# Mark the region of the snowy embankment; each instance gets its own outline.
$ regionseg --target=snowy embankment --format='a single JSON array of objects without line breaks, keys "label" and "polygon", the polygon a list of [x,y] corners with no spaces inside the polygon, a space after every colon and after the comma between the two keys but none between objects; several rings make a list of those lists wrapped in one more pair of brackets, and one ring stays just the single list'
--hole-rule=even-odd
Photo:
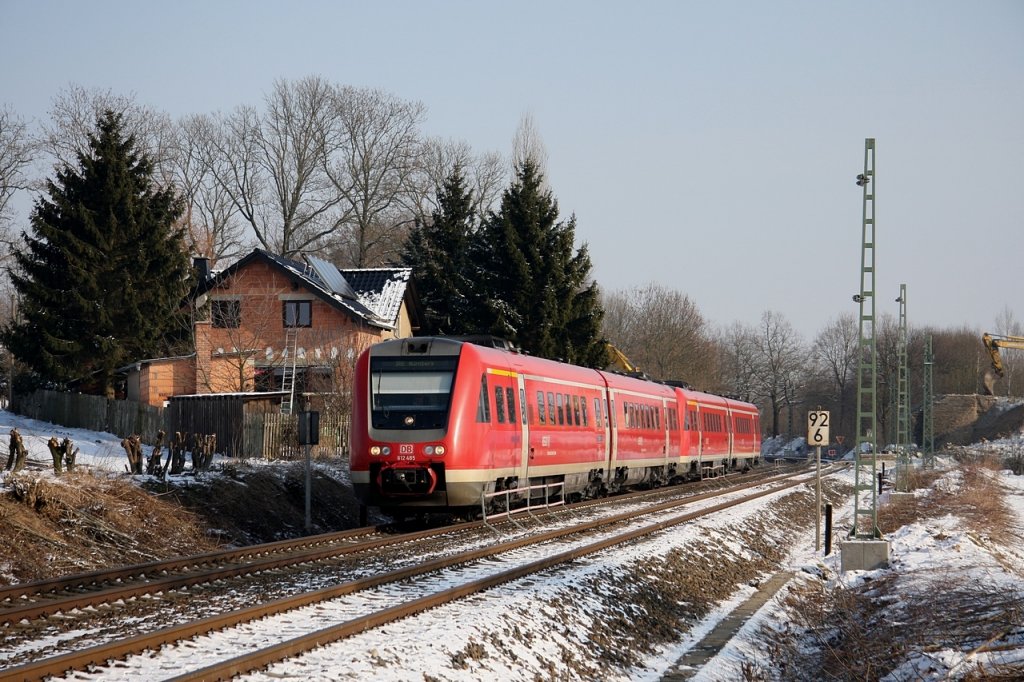
[{"label": "snowy embankment", "polygon": [[[1001,488],[1014,532],[989,535],[951,510],[919,518],[886,533],[891,545],[891,567],[880,571],[839,573],[839,544],[849,527],[851,473],[826,486],[826,497],[835,507],[834,553],[829,558],[814,550],[813,487],[808,485],[766,503],[746,505],[713,522],[690,522],[644,541],[550,571],[546,577],[504,585],[484,595],[443,607],[275,666],[251,680],[300,675],[313,678],[399,680],[556,679],[657,680],[774,573],[790,570],[797,576],[751,618],[721,651],[694,675],[695,680],[772,679],[815,679],[822,670],[835,677],[855,676],[866,659],[878,655],[868,677],[890,679],[958,679],[979,668],[1024,670],[1024,633],[1014,630],[1024,619],[1024,536],[1024,478],[1002,471],[985,474]],[[51,476],[46,439],[70,437],[81,450],[78,461],[100,471],[124,472],[127,460],[116,436],[53,426],[0,412],[0,430],[18,426],[41,476]],[[840,599],[844,615],[862,617],[887,656],[868,648],[855,650],[851,660],[830,660],[829,652],[845,635],[833,609]],[[941,477],[915,493],[919,499],[955,500],[970,493],[959,462],[940,457]],[[912,624],[942,613],[947,631],[994,619],[994,628],[961,633],[920,643]],[[1024,437],[976,445],[975,451],[1014,453],[1024,451]]]}]

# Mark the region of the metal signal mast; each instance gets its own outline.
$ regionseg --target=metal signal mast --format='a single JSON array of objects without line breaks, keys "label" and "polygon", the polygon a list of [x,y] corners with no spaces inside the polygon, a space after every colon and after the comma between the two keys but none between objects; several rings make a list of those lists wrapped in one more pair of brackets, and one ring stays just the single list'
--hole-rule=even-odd
[{"label": "metal signal mast", "polygon": [[859,305],[859,339],[857,363],[857,407],[856,412],[857,432],[855,453],[854,522],[849,536],[864,539],[881,537],[877,521],[877,496],[875,483],[877,475],[877,351],[875,329],[875,226],[875,140],[868,137],[865,141],[864,172],[857,176],[857,184],[863,191],[860,291],[852,297]]},{"label": "metal signal mast", "polygon": [[927,469],[934,469],[934,450],[933,385],[933,372],[934,358],[932,346],[932,336],[928,335],[926,341],[924,359],[922,416],[922,447],[924,455],[923,466]]},{"label": "metal signal mast", "polygon": [[899,450],[897,485],[898,491],[909,492],[909,451],[911,447],[911,440],[909,422],[909,415],[910,411],[908,381],[908,343],[907,320],[907,301],[906,284],[900,284],[900,296],[896,300],[899,304],[898,364],[897,421],[897,434],[896,443]]}]

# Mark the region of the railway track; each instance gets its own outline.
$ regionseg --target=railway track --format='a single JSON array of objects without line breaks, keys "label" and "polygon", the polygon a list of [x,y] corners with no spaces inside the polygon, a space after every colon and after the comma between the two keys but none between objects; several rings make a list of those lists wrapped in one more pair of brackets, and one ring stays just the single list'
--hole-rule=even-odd
[{"label": "railway track", "polygon": [[[212,582],[328,560],[347,555],[419,540],[452,532],[451,526],[397,534],[384,532],[374,526],[337,532],[197,555],[77,574],[0,588],[0,624],[7,625],[141,597]],[[692,490],[683,488],[662,488],[612,498],[611,503],[622,504],[660,495],[677,495],[677,490]],[[756,474],[709,480],[711,487],[719,487],[722,481],[735,482],[760,478]],[[589,500],[568,507],[578,510],[600,504],[609,504],[609,500]],[[470,530],[479,528],[484,522],[461,523],[459,528]],[[503,518],[498,524],[508,522]]]},{"label": "railway track", "polygon": [[[440,588],[436,585],[425,588],[425,594],[343,619],[341,623],[317,629],[313,633],[303,617],[285,616],[285,620],[302,621],[303,634],[290,637],[264,649],[188,673],[181,679],[217,679],[264,667],[270,663],[306,651],[315,641],[321,645],[497,585],[662,529],[710,513],[802,483],[792,473],[765,490],[679,516],[679,507],[700,504],[724,493],[715,491],[675,498],[659,503],[651,503],[652,492],[640,508],[588,521],[571,520],[565,527],[531,533],[495,544],[493,528],[481,529],[481,524],[461,524],[459,532],[473,528],[489,534],[490,540],[477,547],[441,556],[414,561],[402,567],[377,572],[337,584],[158,629],[154,631],[41,659],[0,672],[0,680],[40,679],[70,670],[84,670],[135,654],[219,630],[306,609],[348,595],[358,595],[453,570],[462,571],[454,586]],[[496,557],[511,555],[545,543],[564,542],[568,538],[603,532],[609,537],[581,542],[577,548],[562,550],[545,549],[542,556],[481,577],[468,577],[483,563],[493,570]],[[371,542],[383,547],[404,541],[411,548],[435,535],[454,532],[452,527],[356,543],[351,538],[371,534],[370,528],[342,534],[350,545],[364,544],[361,552],[372,552]],[[671,519],[643,523],[640,528],[624,531],[610,530],[652,515],[671,514]],[[322,548],[326,538],[300,550],[297,554],[312,556],[328,550]],[[755,481],[733,489],[732,496],[739,490],[766,483]],[[249,550],[258,557],[274,552]],[[580,514],[579,508],[569,511],[570,515]],[[300,564],[317,559],[297,559]],[[217,570],[233,570],[222,565]],[[140,679],[148,679],[143,670]]]}]

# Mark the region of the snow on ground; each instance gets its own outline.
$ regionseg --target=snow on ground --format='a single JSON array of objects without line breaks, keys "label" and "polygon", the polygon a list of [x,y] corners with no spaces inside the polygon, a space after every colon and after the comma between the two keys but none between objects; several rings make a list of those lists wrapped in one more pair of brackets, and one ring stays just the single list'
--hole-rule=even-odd
[{"label": "snow on ground", "polygon": [[[30,470],[35,474],[53,478],[53,461],[46,442],[53,436],[60,441],[68,437],[79,451],[76,457],[76,467],[85,468],[95,473],[128,474],[128,457],[121,443],[122,438],[110,433],[67,427],[29,418],[0,409],[0,490],[10,473],[3,470],[9,454],[9,433],[12,428],[17,428],[22,437],[27,453],[25,470]],[[241,463],[237,460],[218,454],[213,459],[210,472],[203,474],[209,477],[215,477],[222,464],[229,462]],[[168,476],[171,481],[181,476],[193,477],[191,457],[186,453],[184,472],[180,475]],[[244,460],[246,466],[270,466],[274,464],[263,459],[255,458]],[[144,463],[151,454],[152,446],[142,445]],[[162,450],[162,460],[166,463],[168,451],[166,444]],[[146,475],[137,475],[134,480],[141,481],[145,479]]]},{"label": "snow on ground", "polygon": [[[709,542],[713,529],[701,521],[679,526],[641,542],[547,572],[546,576],[499,586],[486,594],[445,606],[277,665],[248,679],[266,680],[301,676],[309,679],[448,680],[509,679],[593,679],[594,670],[586,660],[598,643],[587,639],[610,619],[631,617],[627,608],[617,612],[600,593],[616,580],[626,580],[639,561],[669,557],[682,546],[706,546],[706,553],[744,551]],[[891,565],[887,570],[840,572],[840,551],[826,557],[814,550],[814,527],[775,541],[793,541],[786,568],[798,575],[792,584],[825,575],[850,586],[898,573],[901,590],[929,590],[928,576],[939,572],[963,585],[987,585],[1024,594],[1024,537],[1019,533],[997,554],[970,534],[956,518],[948,516],[910,524],[891,534]],[[50,456],[45,444],[50,436],[70,437],[81,450],[77,461],[98,470],[124,472],[127,460],[117,436],[55,426],[0,411],[0,435],[17,426],[29,451],[29,461],[50,469]],[[730,643],[691,679],[706,681],[743,679],[743,666],[751,661],[764,663],[764,630],[782,630],[788,617],[778,598],[771,600],[734,637]],[[658,646],[641,667],[603,668],[601,678],[612,680],[657,680],[737,605],[757,590],[747,584],[682,633],[677,643]],[[948,650],[912,656],[886,679],[955,679],[968,661],[964,652]],[[1005,471],[996,474],[1007,490],[1007,502],[1024,528],[1024,478]],[[731,511],[713,526],[742,524],[757,517],[764,506],[752,503]],[[227,650],[244,649],[263,637],[239,630],[218,634]],[[1002,452],[1024,452],[1024,434],[1012,439],[985,443],[978,448]],[[852,504],[836,505],[836,538],[848,527]],[[999,656],[1021,655],[1020,651],[980,653],[970,658],[970,664],[1000,661]],[[939,482],[954,489],[961,483],[958,472],[951,469]],[[150,655],[150,673],[159,675],[161,652]]]},{"label": "snow on ground", "polygon": [[96,471],[125,472],[128,462],[126,454],[120,444],[121,438],[112,434],[65,427],[17,415],[5,410],[0,410],[0,436],[2,460],[3,465],[7,462],[10,428],[18,428],[27,451],[26,466],[36,465],[52,473],[52,458],[46,444],[51,437],[56,437],[59,441],[69,437],[80,451],[76,458],[76,466],[84,466]]}]

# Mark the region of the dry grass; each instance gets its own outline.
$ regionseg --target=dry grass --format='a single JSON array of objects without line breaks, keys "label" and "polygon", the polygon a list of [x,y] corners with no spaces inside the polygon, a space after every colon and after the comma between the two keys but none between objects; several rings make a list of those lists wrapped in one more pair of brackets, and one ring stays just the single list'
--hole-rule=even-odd
[{"label": "dry grass", "polygon": [[[902,497],[887,504],[879,512],[879,526],[883,533],[890,533],[901,527],[924,519],[950,514],[960,517],[972,532],[984,535],[997,542],[1005,541],[1016,528],[1016,518],[1004,501],[1002,489],[993,474],[1001,468],[1001,463],[997,458],[985,457],[961,461],[959,468],[963,481],[955,487],[939,486],[922,496]],[[931,487],[942,472],[926,471],[913,471],[911,475],[911,490]]]},{"label": "dry grass", "polygon": [[0,499],[0,580],[23,582],[117,565],[146,562],[164,557],[208,551],[215,546],[207,537],[202,523],[191,513],[144,492],[127,480],[94,476],[88,473],[73,473],[56,480],[25,474],[12,475],[7,481],[9,489]]},{"label": "dry grass", "polygon": [[[931,670],[947,679],[1024,679],[1024,665],[982,666],[971,658],[997,647],[1024,648],[1024,602],[1016,592],[974,583],[964,584],[961,574],[930,575],[927,589],[907,590],[896,573],[852,588],[812,581],[790,591],[783,604],[790,618],[782,633],[764,630],[773,669],[784,671],[783,679],[814,680],[877,679],[914,660],[914,670]],[[883,532],[891,532],[905,524],[950,514],[961,517],[969,534],[990,543],[1005,539],[1015,528],[1015,516],[1003,500],[1003,490],[991,472],[1001,464],[988,458],[961,462],[959,485],[934,487],[927,495],[905,498],[881,508],[878,519]],[[941,650],[959,650],[968,656],[962,667],[947,672],[942,661],[929,657]],[[897,674],[896,679],[916,679],[916,672],[907,671],[908,677]],[[924,487],[928,480],[918,480],[918,487]],[[807,642],[814,643],[809,652]]]},{"label": "dry grass", "polygon": [[[93,475],[84,470],[56,478],[24,472],[5,478],[6,490],[0,494],[0,584],[35,580],[66,574],[209,551],[219,544],[245,545],[305,535],[305,467],[300,463],[268,467],[229,463],[199,478],[186,477],[165,484],[152,478],[137,479],[121,476]],[[333,467],[320,462],[312,477],[312,532],[342,529],[357,526],[358,506],[349,487],[333,474]]]}]

